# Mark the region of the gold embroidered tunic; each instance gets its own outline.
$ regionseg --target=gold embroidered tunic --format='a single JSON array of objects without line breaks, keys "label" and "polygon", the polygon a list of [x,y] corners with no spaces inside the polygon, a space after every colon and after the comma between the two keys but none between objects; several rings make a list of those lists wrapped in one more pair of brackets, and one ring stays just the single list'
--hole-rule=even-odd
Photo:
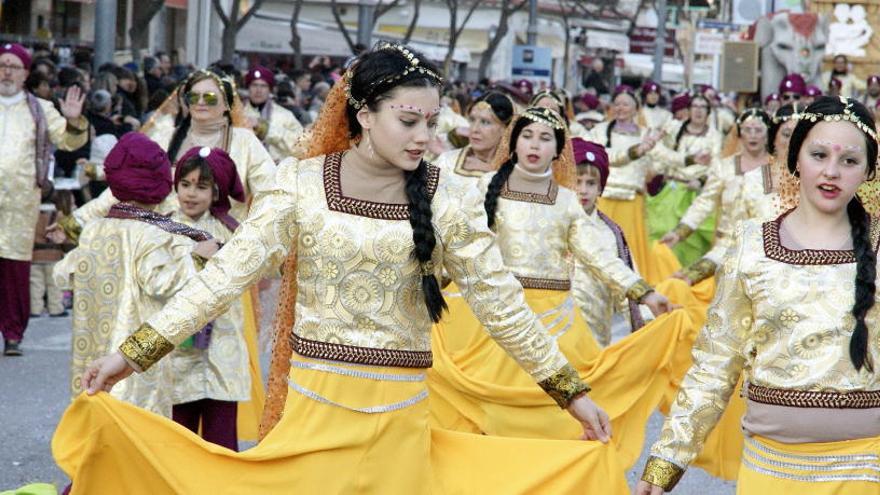
[{"label": "gold embroidered tunic", "polygon": [[[595,276],[580,262],[576,262],[572,280],[572,293],[577,305],[599,344],[607,347],[611,342],[611,324],[613,315],[621,310],[625,302],[625,294],[611,285],[603,283],[601,279]],[[614,233],[598,216],[595,209],[589,215],[595,230],[593,250],[607,252],[609,256],[617,256],[617,241]]]},{"label": "gold embroidered tunic", "polygon": [[[279,162],[287,157],[294,156],[304,128],[291,111],[276,103],[272,102],[272,107],[265,136],[262,141],[274,161]],[[261,118],[260,111],[253,107],[250,103],[246,103],[244,110],[247,116],[257,119]]]},{"label": "gold embroidered tunic", "polygon": [[663,139],[663,144],[675,153],[674,157],[679,163],[685,160],[688,156],[692,156],[702,152],[709,152],[713,158],[719,159],[721,154],[722,148],[723,137],[721,133],[710,126],[707,129],[703,134],[698,135],[694,135],[687,132],[683,133],[676,149],[676,137],[685,123],[674,119],[667,122],[664,128],[665,133]]},{"label": "gold embroidered tunic", "polygon": [[[604,283],[612,286],[616,291],[633,295],[637,301],[649,290],[649,286],[618,257],[615,250],[611,251],[599,248],[602,244],[599,226],[585,213],[574,192],[551,181],[549,190],[545,195],[511,191],[505,183],[498,199],[495,223],[499,246],[506,266],[526,288],[565,290],[571,290],[572,268],[572,257]],[[483,177],[480,184],[483,198],[494,173]]]},{"label": "gold embroidered tunic", "polygon": [[[196,268],[191,255],[195,242],[185,236],[171,234],[155,226],[140,221],[111,218],[101,218],[89,223],[83,230],[78,247],[66,255],[54,268],[53,275],[58,286],[74,289],[73,344],[70,387],[72,398],[82,392],[80,376],[90,362],[109,353],[123,342],[131,331],[150,317],[196,273]],[[110,393],[116,397],[156,413],[171,417],[173,376],[170,361],[117,384]]]},{"label": "gold embroidered tunic", "polygon": [[[851,251],[791,250],[781,244],[779,234],[780,218],[766,223],[750,220],[740,225],[735,235],[736,243],[716,275],[717,293],[707,315],[707,321],[694,346],[694,364],[685,377],[658,441],[651,450],[653,457],[646,468],[646,476],[657,484],[669,488],[701,450],[704,441],[724,410],[740,375],[745,374],[750,384],[785,390],[847,392],[880,390],[880,375],[865,370],[856,371],[849,357],[849,342],[856,322],[850,313],[854,300],[855,259]],[[869,334],[868,354],[873,363],[880,363],[880,348],[877,344],[880,305],[875,304],[866,317]],[[878,229],[872,227],[871,242],[876,250],[880,237]]]},{"label": "gold embroidered tunic", "polygon": [[663,129],[669,122],[674,121],[672,113],[665,108],[659,106],[651,107],[644,105],[641,109],[641,114],[643,117],[645,122],[645,126],[651,129]]},{"label": "gold embroidered tunic", "polygon": [[693,280],[702,279],[710,275],[721,262],[734,240],[732,236],[738,223],[748,219],[755,219],[761,221],[770,220],[781,214],[778,194],[769,191],[769,165],[758,167],[747,172],[743,172],[740,165],[741,154],[736,154],[721,160],[715,160],[710,168],[705,185],[682,218],[676,230],[683,237],[688,235],[713,212],[717,212],[715,239],[712,249],[699,261],[687,270],[689,277]]},{"label": "gold embroidered tunic", "polygon": [[[650,151],[641,157],[635,158],[635,150],[646,137],[649,130],[641,126],[638,133],[633,134],[618,132],[616,128],[611,132],[611,146],[605,146],[609,156],[610,172],[602,197],[619,200],[633,200],[637,194],[645,192],[645,185],[649,172],[666,175],[673,179],[685,182],[696,178],[705,173],[705,167],[698,165],[686,167],[683,159],[679,160],[674,152],[661,143],[657,143]],[[590,140],[604,145],[607,141],[607,133],[609,122],[602,122],[592,129]]]},{"label": "gold embroidered tunic", "polygon": [[[39,214],[40,190],[36,185],[35,150],[36,144],[36,126],[23,91],[10,98],[0,98],[0,158],[0,200],[0,258],[22,261],[31,261],[34,235]],[[74,128],[47,100],[37,99],[45,117],[49,139],[57,148],[69,151],[83,146],[88,141],[88,122],[81,118]]]},{"label": "gold embroidered tunic", "polygon": [[[243,333],[244,325],[244,311],[240,298],[231,301],[228,309],[214,320],[210,343],[207,349],[187,348],[178,348],[170,355],[170,364],[174,374],[173,399],[174,405],[205,399],[225,401],[246,401],[250,399],[251,378],[249,370],[248,355]],[[232,232],[208,212],[204,214],[197,220],[192,219],[178,210],[172,217],[176,221],[209,233],[220,242],[227,243],[232,236]]]},{"label": "gold embroidered tunic", "polygon": [[[430,331],[432,323],[424,303],[419,265],[412,255],[413,245],[408,204],[383,204],[343,196],[340,181],[341,153],[299,161],[288,159],[279,166],[275,188],[256,197],[251,214],[231,239],[163,310],[152,317],[120,347],[122,352],[141,368],[148,368],[172,348],[224,311],[229,302],[271,270],[277,270],[294,245],[298,256],[296,322],[290,337],[293,350],[304,356],[367,364],[383,362],[386,366],[429,367],[431,363]],[[433,225],[439,241],[433,257],[438,268],[445,268],[487,330],[561,405],[584,389],[575,372],[526,304],[519,282],[506,270],[492,232],[487,228],[483,210],[466,206],[478,203],[468,196],[480,192],[464,190],[451,181],[447,173],[431,165],[427,189],[432,195]]]}]

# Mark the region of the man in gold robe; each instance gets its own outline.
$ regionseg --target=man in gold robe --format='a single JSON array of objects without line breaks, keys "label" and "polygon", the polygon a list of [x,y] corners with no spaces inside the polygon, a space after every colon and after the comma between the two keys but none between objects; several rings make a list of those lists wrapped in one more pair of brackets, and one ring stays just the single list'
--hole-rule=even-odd
[{"label": "man in gold robe", "polygon": [[22,88],[29,74],[31,56],[25,48],[17,43],[0,44],[0,178],[0,286],[0,327],[4,340],[4,355],[17,357],[23,353],[19,347],[29,320],[29,278],[34,235],[37,222],[42,188],[51,187],[48,171],[53,146],[68,151],[77,149],[87,142],[88,123],[82,114],[84,96],[78,87],[71,87],[61,102],[61,113],[48,101],[37,98]]},{"label": "man in gold robe", "polygon": [[253,130],[263,143],[276,163],[290,156],[294,156],[294,151],[303,133],[303,127],[292,112],[274,102],[271,98],[275,83],[273,72],[266,67],[255,66],[245,75],[245,80],[248,90],[248,101],[245,111]]}]

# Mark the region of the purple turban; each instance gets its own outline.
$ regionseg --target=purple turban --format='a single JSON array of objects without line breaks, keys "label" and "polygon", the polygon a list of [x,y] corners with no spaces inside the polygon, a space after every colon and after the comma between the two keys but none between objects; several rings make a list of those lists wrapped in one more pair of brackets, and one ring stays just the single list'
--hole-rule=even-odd
[{"label": "purple turban", "polygon": [[810,85],[808,86],[807,86],[805,91],[805,95],[809,97],[815,97],[822,96],[823,93],[822,93],[821,89],[814,85]]},{"label": "purple turban", "polygon": [[806,84],[804,79],[800,74],[792,73],[784,77],[779,86],[779,94],[790,93],[794,93],[800,95],[804,95],[806,88]]},{"label": "purple turban", "polygon": [[691,99],[689,93],[682,93],[674,98],[671,103],[671,111],[674,113],[689,107]]},{"label": "purple turban", "polygon": [[32,59],[30,54],[26,48],[20,44],[16,43],[8,43],[0,45],[0,55],[8,53],[18,57],[26,70],[30,69]]},{"label": "purple turban", "polygon": [[605,148],[599,144],[576,137],[572,139],[572,147],[574,158],[576,164],[586,164],[598,168],[600,175],[600,193],[605,188],[609,174],[609,159]]},{"label": "purple turban", "polygon": [[273,88],[275,84],[275,80],[273,72],[264,66],[255,66],[249,70],[245,77],[245,86],[250,86],[251,83],[256,80],[261,80]]},{"label": "purple turban", "polygon": [[765,97],[764,102],[765,105],[771,102],[772,101],[781,101],[781,96],[777,93],[772,93]]},{"label": "purple turban", "polygon": [[121,201],[135,201],[147,204],[159,204],[168,196],[172,188],[170,164],[167,154],[159,145],[141,133],[129,132],[123,136],[108,154],[104,162],[104,169],[107,183],[114,197]]},{"label": "purple turban", "polygon": [[650,93],[655,92],[659,92],[661,87],[657,83],[652,80],[648,79],[643,84],[641,87],[641,93],[643,97]]}]

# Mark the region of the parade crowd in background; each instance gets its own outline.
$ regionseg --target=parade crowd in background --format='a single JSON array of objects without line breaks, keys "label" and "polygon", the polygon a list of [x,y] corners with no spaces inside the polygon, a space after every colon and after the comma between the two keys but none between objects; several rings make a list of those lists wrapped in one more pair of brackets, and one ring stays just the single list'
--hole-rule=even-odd
[{"label": "parade crowd in background", "polygon": [[[52,53],[0,44],[0,175],[0,321],[6,358],[26,359],[28,319],[70,316],[72,332],[70,388],[72,402],[53,437],[53,455],[72,482],[66,493],[440,493],[628,493],[625,473],[640,458],[648,417],[660,410],[667,419],[635,492],[654,495],[673,488],[690,464],[737,483],[741,493],[874,494],[880,484],[876,411],[880,404],[876,296],[877,139],[874,112],[880,97],[880,75],[857,81],[841,56],[818,88],[789,73],[763,101],[703,85],[674,93],[652,80],[613,85],[597,60],[578,94],[525,81],[448,81],[433,63],[405,45],[383,42],[339,64],[318,56],[302,71],[254,64],[245,71],[219,63],[205,69],[173,64],[166,53],[93,71],[84,56],[60,67]],[[259,340],[273,341],[267,383],[259,359]],[[274,284],[279,290],[277,308],[261,307],[259,292]],[[274,313],[274,328],[258,328],[262,311]],[[243,440],[260,443],[238,454]]]}]

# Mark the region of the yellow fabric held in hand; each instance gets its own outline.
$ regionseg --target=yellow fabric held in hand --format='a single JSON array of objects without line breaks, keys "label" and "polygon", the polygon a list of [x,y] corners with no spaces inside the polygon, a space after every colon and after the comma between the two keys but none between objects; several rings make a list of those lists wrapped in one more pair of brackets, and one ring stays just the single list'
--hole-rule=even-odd
[{"label": "yellow fabric held in hand", "polygon": [[242,296],[242,304],[244,316],[244,336],[248,354],[249,369],[251,380],[251,400],[238,403],[237,428],[239,440],[244,441],[259,441],[259,425],[262,417],[265,400],[265,390],[262,377],[257,340],[259,320],[254,301],[258,296],[258,290],[255,285],[251,290],[245,291]]}]

